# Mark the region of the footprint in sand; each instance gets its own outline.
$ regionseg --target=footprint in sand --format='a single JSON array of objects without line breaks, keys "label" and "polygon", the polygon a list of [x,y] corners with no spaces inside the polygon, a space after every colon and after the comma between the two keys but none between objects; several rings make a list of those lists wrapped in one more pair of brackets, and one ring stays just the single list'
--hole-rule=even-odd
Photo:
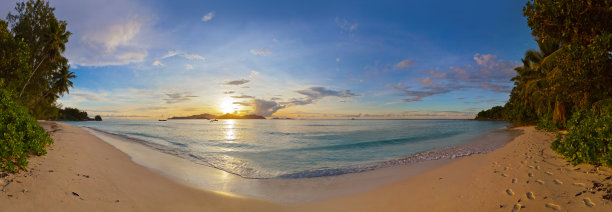
[{"label": "footprint in sand", "polygon": [[591,198],[584,198],[583,200],[585,204],[586,205],[590,207],[596,206],[594,205],[596,204],[589,199]]},{"label": "footprint in sand", "polygon": [[529,178],[530,177],[534,177],[534,174],[532,173],[528,173]]},{"label": "footprint in sand", "polygon": [[545,184],[544,183],[544,181],[537,179],[539,180],[536,180],[537,183],[541,185]]},{"label": "footprint in sand", "polygon": [[574,187],[575,186],[585,187],[585,184],[583,183],[573,183]]},{"label": "footprint in sand", "polygon": [[528,167],[532,169],[535,167],[530,165]]},{"label": "footprint in sand", "polygon": [[515,204],[512,210],[512,212],[516,212],[520,211],[520,210],[522,207],[522,205],[517,203],[518,204]]},{"label": "footprint in sand", "polygon": [[553,180],[555,184],[560,184],[558,185],[563,184],[563,182],[557,179],[556,179],[554,180]]},{"label": "footprint in sand", "polygon": [[507,189],[506,192],[508,195],[513,196],[515,194],[511,189]]},{"label": "footprint in sand", "polygon": [[534,200],[535,198],[535,196],[533,192],[528,192],[526,195],[528,199]]},{"label": "footprint in sand", "polygon": [[554,210],[558,210],[557,211],[561,209],[561,208],[560,206],[553,203],[546,203],[546,204],[545,206]]},{"label": "footprint in sand", "polygon": [[540,166],[536,166],[535,169],[539,170],[540,168]]},{"label": "footprint in sand", "polygon": [[517,178],[513,178],[512,181],[512,183],[516,183],[517,182]]},{"label": "footprint in sand", "polygon": [[504,173],[502,173],[501,176],[506,177],[508,176]]},{"label": "footprint in sand", "polygon": [[548,171],[544,172],[549,175],[553,175],[554,174]]},{"label": "footprint in sand", "polygon": [[504,171],[508,170],[510,167],[509,168],[508,166],[504,168]]}]

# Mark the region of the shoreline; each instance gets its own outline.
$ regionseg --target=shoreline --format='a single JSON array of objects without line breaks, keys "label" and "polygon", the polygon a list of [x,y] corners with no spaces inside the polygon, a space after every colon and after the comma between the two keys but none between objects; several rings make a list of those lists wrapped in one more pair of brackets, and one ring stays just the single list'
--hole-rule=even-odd
[{"label": "shoreline", "polygon": [[[87,131],[101,140],[110,144],[125,154],[129,155],[132,161],[170,179],[187,186],[200,189],[216,191],[265,200],[282,204],[304,203],[324,200],[349,195],[366,191],[385,185],[393,183],[445,165],[461,158],[442,157],[434,159],[421,159],[422,161],[407,163],[403,163],[377,168],[373,170],[326,176],[295,178],[247,178],[212,167],[194,162],[184,158],[157,151],[135,139],[95,129],[79,127]],[[507,138],[500,138],[501,142],[508,142]],[[472,144],[464,144],[459,146],[468,147]],[[473,142],[481,142],[484,140],[480,139]],[[424,157],[421,155],[416,155],[415,157]]]},{"label": "shoreline", "polygon": [[[248,179],[294,179],[309,178],[328,177],[349,174],[355,174],[372,171],[395,166],[415,164],[433,160],[446,159],[453,159],[468,156],[474,154],[483,154],[502,147],[516,137],[519,133],[514,130],[504,127],[473,133],[467,133],[441,138],[432,139],[427,141],[433,143],[446,143],[429,150],[425,149],[420,152],[414,152],[407,156],[403,156],[395,158],[392,157],[377,161],[370,161],[357,164],[350,164],[338,167],[326,167],[300,170],[293,172],[289,172],[273,174],[253,174],[241,172],[243,170],[233,170],[232,167],[226,167],[214,162],[210,163],[208,158],[197,155],[193,155],[189,152],[179,149],[170,148],[145,138],[136,138],[126,134],[119,134],[101,129],[91,126],[81,126],[77,124],[73,125],[85,129],[103,140],[117,140],[121,142],[136,143],[150,149],[166,154],[188,160],[194,163],[221,170],[240,177]],[[148,164],[145,160],[139,164],[152,168],[153,164]],[[122,151],[130,154],[136,148],[131,148]],[[461,142],[447,142],[444,140],[464,140]],[[110,144],[119,143],[114,141]],[[223,155],[217,157],[225,158]],[[175,142],[167,141],[173,144]]]},{"label": "shoreline", "polygon": [[[396,181],[374,186],[367,190],[321,200],[290,204],[281,204],[186,186],[156,172],[135,163],[131,157],[82,129],[62,123],[42,122],[51,133],[56,143],[49,147],[47,156],[30,158],[29,170],[3,178],[0,200],[0,211],[35,211],[43,208],[53,211],[111,210],[116,211],[337,211],[472,211],[476,210],[495,211],[509,211],[517,205],[528,211],[579,210],[608,211],[612,210],[612,202],[601,197],[610,187],[612,180],[605,178],[612,174],[609,169],[584,165],[572,166],[551,151],[549,146],[553,139],[553,134],[536,131],[533,127],[517,128],[524,132],[505,146],[486,154],[477,154],[453,160],[441,166],[413,175],[402,177]],[[262,182],[257,187],[265,187],[267,183],[286,188],[289,192],[283,195],[299,195],[303,191],[282,183],[296,179],[276,179]],[[320,182],[311,185],[319,187],[320,191],[333,189],[334,180],[327,184]],[[364,182],[374,182],[379,176],[363,177]],[[372,172],[364,172],[357,175],[364,176]],[[57,125],[56,129],[50,129],[51,125]],[[391,172],[392,176],[397,176],[396,172]],[[400,165],[392,167],[401,169]]]}]

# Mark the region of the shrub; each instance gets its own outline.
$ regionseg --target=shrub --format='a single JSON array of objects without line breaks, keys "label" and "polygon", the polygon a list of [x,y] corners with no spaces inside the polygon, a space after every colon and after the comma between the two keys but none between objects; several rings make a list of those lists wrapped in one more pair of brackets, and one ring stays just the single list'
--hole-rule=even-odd
[{"label": "shrub", "polygon": [[544,117],[541,117],[538,122],[536,126],[536,129],[540,130],[544,130],[550,132],[555,132],[560,130],[558,125],[552,119],[552,117],[548,118]]},{"label": "shrub", "polygon": [[49,135],[45,131],[30,114],[27,108],[23,107],[13,100],[13,95],[6,90],[0,89],[0,168],[14,173],[20,169],[25,169],[28,163],[27,158],[28,155],[42,155],[46,154],[45,146],[53,142]]},{"label": "shrub", "polygon": [[605,100],[598,103],[590,110],[582,110],[574,113],[568,123],[569,132],[564,139],[560,135],[552,144],[552,149],[565,157],[574,164],[583,163],[587,163],[612,167],[612,109],[612,101]]}]

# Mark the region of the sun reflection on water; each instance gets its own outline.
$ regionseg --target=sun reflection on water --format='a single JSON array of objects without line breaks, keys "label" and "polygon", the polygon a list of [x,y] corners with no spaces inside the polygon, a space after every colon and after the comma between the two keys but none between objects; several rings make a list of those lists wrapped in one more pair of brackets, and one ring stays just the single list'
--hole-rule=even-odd
[{"label": "sun reflection on water", "polygon": [[227,120],[225,120],[224,127],[225,138],[227,141],[228,142],[232,142],[236,139],[234,130],[235,120],[231,119]]}]

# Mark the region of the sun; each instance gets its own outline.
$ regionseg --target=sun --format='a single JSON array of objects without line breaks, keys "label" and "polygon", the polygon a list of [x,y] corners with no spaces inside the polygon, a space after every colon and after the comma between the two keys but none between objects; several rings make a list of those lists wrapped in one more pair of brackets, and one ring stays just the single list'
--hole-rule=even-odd
[{"label": "sun", "polygon": [[232,102],[234,102],[232,98],[225,98],[220,105],[221,112],[224,114],[229,113],[231,113],[229,114],[236,112],[238,109],[238,105],[236,105]]}]

